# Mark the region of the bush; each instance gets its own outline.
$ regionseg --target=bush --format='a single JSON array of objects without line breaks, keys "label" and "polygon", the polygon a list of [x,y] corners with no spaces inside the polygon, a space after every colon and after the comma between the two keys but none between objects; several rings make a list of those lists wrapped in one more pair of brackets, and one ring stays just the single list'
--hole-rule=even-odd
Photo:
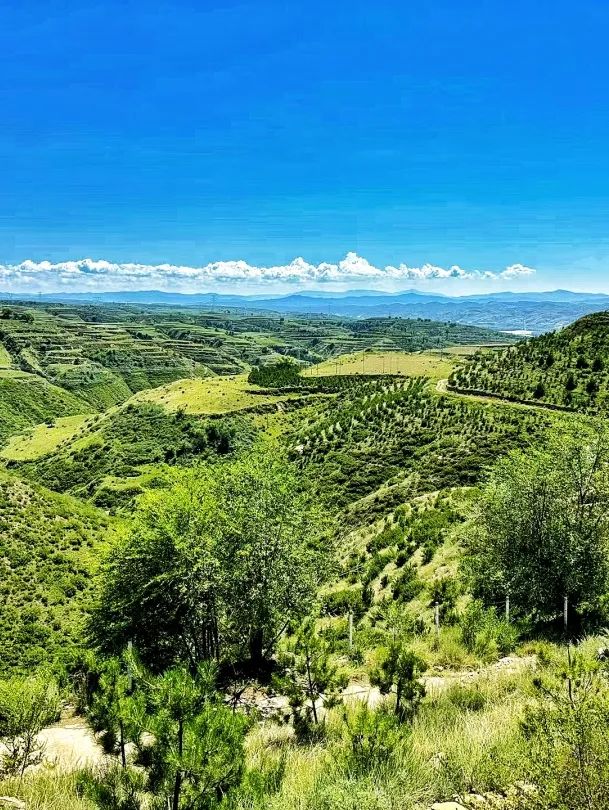
[{"label": "bush", "polygon": [[405,602],[409,601],[417,596],[423,588],[423,584],[419,578],[416,570],[411,564],[403,568],[399,575],[394,580],[392,586],[392,593],[394,599],[401,602]]},{"label": "bush", "polygon": [[44,748],[37,737],[43,727],[57,718],[59,711],[59,693],[56,683],[40,675],[27,678],[13,678],[0,682],[0,738],[3,744],[1,771],[4,776],[24,775],[26,768],[41,764]]},{"label": "bush", "polygon": [[554,679],[536,682],[538,693],[537,705],[528,708],[523,725],[530,746],[535,782],[540,788],[540,807],[558,810],[605,810],[609,807],[609,748],[607,744],[607,728],[609,721],[609,690],[606,680],[596,666],[577,655],[569,658],[567,665]]},{"label": "bush", "polygon": [[248,382],[267,388],[278,388],[293,387],[301,385],[303,381],[300,375],[300,366],[288,359],[285,359],[278,363],[265,365],[257,368],[253,368],[248,377]]},{"label": "bush", "polygon": [[343,616],[351,612],[353,613],[355,618],[358,619],[364,614],[365,610],[363,603],[361,586],[353,588],[346,588],[328,593],[323,596],[322,610],[326,615],[335,616]]},{"label": "bush", "polygon": [[131,768],[122,768],[116,763],[110,763],[96,770],[85,770],[78,775],[77,788],[79,794],[95,803],[100,810],[142,810],[142,793],[144,788],[145,780],[143,773],[139,770]]},{"label": "bush", "polygon": [[518,640],[518,632],[516,627],[505,620],[498,617],[495,608],[485,609],[481,601],[475,599],[468,606],[461,619],[460,623],[462,640],[468,651],[486,660],[491,660],[512,652]]},{"label": "bush", "polygon": [[485,708],[487,700],[484,694],[475,686],[460,684],[456,684],[447,690],[446,696],[450,703],[461,711],[480,711]]},{"label": "bush", "polygon": [[374,710],[362,704],[352,709],[345,709],[343,714],[342,737],[342,746],[335,755],[341,764],[353,778],[367,774],[377,769],[387,768],[404,734],[396,715],[383,709]]}]

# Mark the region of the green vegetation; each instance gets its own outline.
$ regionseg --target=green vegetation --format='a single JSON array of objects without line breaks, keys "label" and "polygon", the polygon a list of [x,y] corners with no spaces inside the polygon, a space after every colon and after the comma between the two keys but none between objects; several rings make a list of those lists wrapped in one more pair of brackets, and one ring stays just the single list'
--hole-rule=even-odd
[{"label": "green vegetation", "polygon": [[290,355],[304,362],[315,362],[328,357],[369,348],[412,351],[463,343],[469,344],[507,342],[494,331],[474,327],[420,320],[370,319],[361,321],[327,318],[286,318],[270,315],[247,316],[237,312],[206,313],[191,309],[184,310],[155,308],[149,311],[135,307],[49,304],[23,306],[14,304],[4,308],[5,316],[0,319],[0,366],[30,373],[69,392],[87,405],[86,410],[104,410],[129,398],[133,393],[188,378],[238,374],[252,367]]},{"label": "green vegetation", "polygon": [[89,414],[79,414],[79,415],[50,419],[46,422],[36,425],[25,433],[13,436],[0,454],[5,459],[11,461],[26,461],[33,460],[50,453],[74,437],[88,420]]},{"label": "green vegetation", "polygon": [[313,418],[305,418],[293,433],[292,456],[323,491],[342,506],[373,494],[367,509],[386,509],[419,494],[449,487],[475,483],[486,465],[508,449],[528,443],[541,434],[548,424],[543,415],[485,404],[438,396],[428,388],[425,379],[412,379],[408,381],[386,380],[363,383],[344,392],[339,401],[320,406]]},{"label": "green vegetation", "polygon": [[[542,396],[525,405],[497,399],[530,399],[492,385],[472,385],[478,368],[510,381],[498,363],[530,357],[537,341],[483,354],[455,347],[457,327],[395,319],[355,322],[190,311],[58,306],[11,310],[0,322],[12,367],[2,371],[52,388],[62,363],[67,367],[58,398],[75,396],[73,412],[48,414],[44,403],[22,423],[18,405],[6,432],[0,492],[4,609],[0,627],[0,734],[4,763],[0,794],[26,800],[32,808],[82,810],[429,810],[435,802],[455,800],[466,810],[607,810],[606,724],[609,717],[609,640],[604,636],[609,602],[607,441],[603,425],[590,415],[551,411]],[[32,767],[45,755],[36,729],[57,716],[58,700],[73,703],[93,731],[93,760],[68,774]],[[145,352],[137,366],[126,355],[139,342],[190,360],[184,380],[175,360],[164,379]],[[37,341],[43,331],[76,337],[78,362],[49,363],[52,348]],[[115,377],[96,390],[75,378],[90,362]],[[571,329],[583,346],[601,341],[599,321]],[[458,362],[451,391],[438,384]],[[573,374],[593,372],[584,366],[575,348]],[[558,348],[551,369],[569,365]],[[567,331],[539,341],[572,341]]]},{"label": "green vegetation", "polygon": [[180,474],[169,492],[151,493],[142,500],[131,532],[112,554],[105,568],[101,597],[91,621],[91,632],[104,651],[118,653],[132,639],[147,665],[157,669],[182,661],[195,665],[211,658],[238,664],[246,659],[257,669],[272,653],[280,635],[291,620],[305,614],[314,596],[316,576],[324,556],[317,541],[321,529],[315,506],[299,488],[294,472],[271,452],[258,448],[244,456]]},{"label": "green vegetation", "polygon": [[479,503],[478,533],[472,533],[467,560],[473,574],[477,591],[487,596],[503,593],[513,598],[516,613],[533,621],[550,621],[562,616],[564,598],[568,599],[573,619],[599,621],[609,585],[609,525],[608,521],[609,479],[607,475],[608,447],[606,434],[601,424],[595,432],[582,424],[576,433],[553,435],[545,448],[512,452],[498,463]]},{"label": "green vegetation", "polygon": [[136,402],[153,401],[173,411],[182,410],[189,414],[206,415],[217,415],[241,411],[252,412],[289,407],[291,402],[298,402],[298,397],[293,394],[279,394],[267,391],[255,384],[255,380],[249,381],[244,374],[235,377],[207,379],[201,380],[182,380],[167,386],[142,393],[135,398]]},{"label": "green vegetation", "polygon": [[43,760],[43,748],[37,736],[43,728],[58,717],[60,705],[59,692],[55,683],[41,675],[26,678],[14,677],[0,682],[0,735],[4,749],[0,757],[0,773],[3,777],[16,776],[22,779],[27,768],[40,765]]},{"label": "green vegetation", "polygon": [[5,442],[9,437],[35,425],[61,417],[85,413],[91,408],[87,404],[72,394],[35,375],[22,372],[3,369],[0,373],[0,442]]},{"label": "green vegetation", "polygon": [[[243,778],[244,766],[244,735],[248,724],[244,716],[236,714],[226,706],[216,688],[216,672],[213,664],[200,664],[193,673],[184,667],[175,667],[156,677],[141,671],[137,680],[130,675],[131,687],[117,691],[116,684],[120,661],[109,662],[113,676],[101,679],[99,700],[103,700],[105,705],[104,729],[113,728],[121,741],[128,740],[137,749],[140,771],[127,767],[124,743],[122,747],[122,768],[109,766],[99,774],[83,774],[80,787],[97,805],[107,809],[141,807],[139,799],[145,787],[154,796],[153,807],[162,808],[219,807],[222,801]],[[148,778],[143,779],[142,765]]]},{"label": "green vegetation", "polygon": [[54,660],[65,660],[75,648],[83,646],[84,616],[91,594],[91,576],[98,565],[108,527],[108,521],[105,515],[69,497],[57,495],[4,474],[0,478],[0,529],[2,538],[1,579],[0,589],[3,607],[0,617],[0,659],[3,671],[31,667]]},{"label": "green vegetation", "polygon": [[[19,464],[21,474],[59,492],[70,492],[86,498],[90,497],[96,504],[108,509],[119,506],[142,492],[141,477],[145,472],[150,486],[161,476],[165,465],[183,464],[194,459],[226,454],[249,443],[253,432],[250,424],[237,417],[208,420],[186,415],[183,411],[171,412],[156,404],[135,401],[108,413],[104,418],[92,417],[82,425],[80,433],[72,436],[54,451],[34,461]],[[121,482],[131,482],[130,488],[121,487]]]},{"label": "green vegetation", "polygon": [[330,375],[386,375],[421,376],[436,379],[448,378],[453,369],[453,363],[449,362],[452,355],[444,356],[440,353],[424,352],[414,353],[391,351],[365,351],[358,354],[343,355],[333,360],[328,360],[307,369],[303,372],[303,376],[316,377]]},{"label": "green vegetation", "polygon": [[450,383],[459,389],[481,391],[507,398],[544,403],[579,411],[594,412],[605,410],[609,398],[609,314],[597,313],[586,317],[559,332],[531,339],[512,347],[484,354],[476,354],[471,361],[451,375]]}]

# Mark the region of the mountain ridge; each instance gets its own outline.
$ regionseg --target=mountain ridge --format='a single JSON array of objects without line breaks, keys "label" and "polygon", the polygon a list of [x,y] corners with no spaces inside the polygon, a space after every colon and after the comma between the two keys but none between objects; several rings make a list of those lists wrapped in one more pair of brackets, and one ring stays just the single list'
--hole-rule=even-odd
[{"label": "mountain ridge", "polygon": [[202,293],[174,293],[155,290],[84,293],[47,293],[35,296],[11,296],[7,301],[28,300],[36,302],[107,303],[149,306],[175,306],[204,309],[228,309],[256,312],[325,317],[329,316],[354,319],[384,317],[419,318],[468,324],[503,331],[523,330],[538,334],[559,329],[591,312],[609,309],[609,295],[602,293],[585,293],[559,289],[539,292],[512,292],[508,291],[462,296],[451,296],[410,289],[397,293],[361,290],[333,293],[322,291],[302,291],[276,296],[258,294],[254,296],[208,292]]}]

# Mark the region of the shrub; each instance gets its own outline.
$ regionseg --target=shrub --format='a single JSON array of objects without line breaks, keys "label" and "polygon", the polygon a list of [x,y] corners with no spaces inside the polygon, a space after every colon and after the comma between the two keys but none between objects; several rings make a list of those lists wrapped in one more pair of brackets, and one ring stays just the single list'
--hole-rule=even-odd
[{"label": "shrub", "polygon": [[388,766],[403,736],[403,732],[395,715],[382,708],[375,710],[370,708],[365,703],[352,708],[344,708],[342,730],[342,747],[335,754],[340,764],[346,769],[350,776],[361,776]]},{"label": "shrub", "polygon": [[490,660],[501,655],[506,655],[514,650],[518,637],[517,627],[498,617],[495,608],[485,609],[481,601],[475,600],[469,604],[462,617],[460,623],[462,640],[468,651],[486,660]]},{"label": "shrub", "polygon": [[25,678],[12,678],[0,682],[0,737],[4,748],[1,760],[1,771],[4,776],[18,775],[22,776],[27,768],[41,763],[44,749],[37,736],[44,726],[57,718],[59,711],[59,692],[55,683],[41,675]]},{"label": "shrub", "polygon": [[607,726],[609,722],[609,691],[606,680],[599,672],[597,667],[576,654],[569,658],[567,665],[555,679],[536,680],[538,699],[536,705],[528,708],[523,726],[530,745],[535,783],[540,787],[540,806],[561,810],[607,810],[609,806],[609,748],[607,744]]}]

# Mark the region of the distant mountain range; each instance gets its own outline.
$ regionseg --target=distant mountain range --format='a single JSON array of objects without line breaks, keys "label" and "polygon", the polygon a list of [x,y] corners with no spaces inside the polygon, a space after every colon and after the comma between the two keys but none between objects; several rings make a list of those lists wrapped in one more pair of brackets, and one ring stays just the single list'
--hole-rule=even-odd
[{"label": "distant mountain range", "polygon": [[[527,331],[537,334],[561,328],[588,313],[609,310],[609,295],[562,290],[521,293],[510,292],[454,297],[411,290],[395,294],[363,290],[356,290],[343,293],[313,292],[276,296],[268,295],[244,296],[218,293],[184,294],[151,290],[90,293],[61,293],[32,296],[32,300],[47,301],[106,303],[123,303],[142,306],[155,305],[270,312],[304,315],[325,315],[354,318],[387,317],[420,318],[469,324],[507,331]],[[24,295],[10,297],[24,300]]]}]

